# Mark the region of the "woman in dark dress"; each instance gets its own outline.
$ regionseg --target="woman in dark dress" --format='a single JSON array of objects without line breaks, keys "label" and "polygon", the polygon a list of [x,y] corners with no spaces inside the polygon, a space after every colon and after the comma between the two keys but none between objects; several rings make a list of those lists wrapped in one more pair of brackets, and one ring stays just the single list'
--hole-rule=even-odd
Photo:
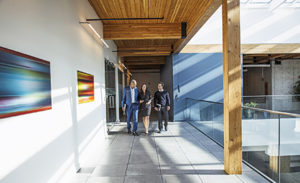
[{"label": "woman in dark dress", "polygon": [[151,103],[152,97],[150,92],[146,84],[143,84],[139,93],[138,97],[140,104],[140,109],[143,121],[143,122],[145,129],[145,133],[148,134],[149,124],[149,117],[151,113]]}]

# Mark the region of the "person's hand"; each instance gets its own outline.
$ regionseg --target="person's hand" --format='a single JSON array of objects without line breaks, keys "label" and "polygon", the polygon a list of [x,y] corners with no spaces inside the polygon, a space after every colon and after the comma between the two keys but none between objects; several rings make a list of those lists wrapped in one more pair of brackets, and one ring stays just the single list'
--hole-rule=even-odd
[{"label": "person's hand", "polygon": [[169,111],[170,110],[170,106],[167,106],[167,110]]},{"label": "person's hand", "polygon": [[158,111],[158,108],[157,107],[153,108],[157,111]]},{"label": "person's hand", "polygon": [[122,107],[122,111],[125,111],[125,107]]},{"label": "person's hand", "polygon": [[140,100],[140,103],[143,103],[144,101],[145,100]]},{"label": "person's hand", "polygon": [[147,105],[151,104],[151,101],[150,101],[146,103],[149,104]]}]

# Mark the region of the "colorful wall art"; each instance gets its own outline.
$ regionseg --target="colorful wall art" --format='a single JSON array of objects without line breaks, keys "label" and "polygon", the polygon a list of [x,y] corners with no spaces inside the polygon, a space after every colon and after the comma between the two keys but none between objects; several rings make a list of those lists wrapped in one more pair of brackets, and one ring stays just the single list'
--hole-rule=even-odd
[{"label": "colorful wall art", "polygon": [[50,62],[27,55],[11,50],[1,47],[0,48],[0,118],[8,117],[30,113],[51,109],[51,90],[50,67]]},{"label": "colorful wall art", "polygon": [[90,102],[94,101],[94,76],[83,72],[77,71],[78,83],[78,92],[79,104],[84,103]]}]

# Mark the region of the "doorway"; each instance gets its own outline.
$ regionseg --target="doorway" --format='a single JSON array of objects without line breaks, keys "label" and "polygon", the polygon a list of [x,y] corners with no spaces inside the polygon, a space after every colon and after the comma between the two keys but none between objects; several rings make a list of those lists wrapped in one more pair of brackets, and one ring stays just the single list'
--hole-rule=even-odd
[{"label": "doorway", "polygon": [[115,77],[115,67],[113,63],[106,59],[105,60],[105,78],[106,102],[106,118],[107,126],[108,128],[112,126],[115,123],[116,119],[116,96]]}]

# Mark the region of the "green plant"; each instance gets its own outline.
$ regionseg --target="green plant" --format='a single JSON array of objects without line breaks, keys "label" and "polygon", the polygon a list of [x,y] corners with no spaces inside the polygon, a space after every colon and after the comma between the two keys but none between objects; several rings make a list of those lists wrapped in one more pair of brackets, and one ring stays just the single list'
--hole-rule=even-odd
[{"label": "green plant", "polygon": [[[245,118],[248,119],[253,119],[254,117],[255,111],[251,109],[243,109],[243,113]],[[247,102],[249,103],[245,103],[244,106],[248,107],[252,107],[255,108],[258,104],[254,102]]]},{"label": "green plant", "polygon": [[251,107],[255,108],[258,104],[254,102],[249,102],[247,103],[243,106]]},{"label": "green plant", "polygon": [[295,84],[293,88],[294,90],[294,94],[299,96],[295,96],[296,99],[299,100],[300,100],[300,95],[299,97],[300,93],[300,80],[298,80]]}]

